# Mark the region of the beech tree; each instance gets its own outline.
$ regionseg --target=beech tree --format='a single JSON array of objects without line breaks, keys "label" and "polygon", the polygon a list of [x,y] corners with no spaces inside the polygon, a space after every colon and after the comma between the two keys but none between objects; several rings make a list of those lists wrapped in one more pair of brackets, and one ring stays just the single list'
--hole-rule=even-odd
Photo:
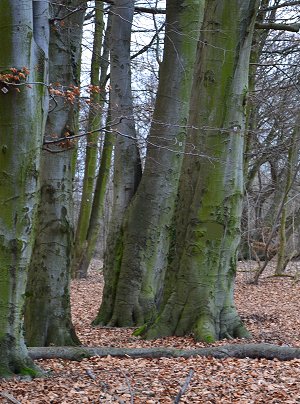
[{"label": "beech tree", "polygon": [[136,133],[133,112],[133,108],[131,84],[130,49],[131,32],[134,9],[134,0],[116,0],[111,8],[112,20],[110,44],[110,84],[111,88],[110,95],[110,102],[111,124],[115,138],[114,154],[113,193],[113,203],[111,217],[109,225],[107,247],[105,252],[104,267],[105,274],[112,269],[118,263],[121,245],[120,230],[125,211],[129,204],[135,192],[141,177],[141,165],[139,153],[136,141]]},{"label": "beech tree", "polygon": [[254,25],[258,7],[258,0],[232,0],[225,3],[213,0],[206,3],[195,67],[188,134],[180,180],[177,207],[174,220],[174,236],[169,253],[170,263],[166,277],[162,310],[156,319],[137,331],[148,339],[169,335],[185,335],[193,332],[195,339],[210,342],[221,338],[244,337],[249,335],[236,311],[233,298],[234,280],[236,270],[237,250],[240,238],[240,225],[243,195],[243,157],[245,122],[245,110],[248,82],[249,61]]},{"label": "beech tree", "polygon": [[[34,223],[38,200],[39,158],[47,108],[46,94],[49,26],[48,17],[48,1],[18,0],[2,0],[0,4],[0,34],[3,42],[0,57],[0,147],[1,151],[0,168],[0,274],[0,376],[6,376],[12,373],[36,374],[38,370],[28,355],[23,336],[23,313],[26,279],[35,233]],[[30,88],[26,87],[25,82],[32,83]]]},{"label": "beech tree", "polygon": [[[46,126],[44,144],[41,159],[41,198],[38,211],[34,249],[30,267],[26,295],[25,326],[27,344],[33,346],[62,345],[72,345],[80,343],[72,326],[71,317],[69,289],[74,230],[73,225],[73,203],[72,186],[74,145],[67,139],[77,131],[80,62],[82,29],[85,12],[85,8],[80,0],[65,2],[64,7],[52,3],[51,8],[51,28],[49,54],[50,59],[49,68],[50,83],[59,83],[59,88],[51,90],[52,94]],[[70,9],[76,12],[70,13]]]},{"label": "beech tree", "polygon": [[173,215],[179,175],[183,155],[190,96],[192,84],[192,75],[200,26],[203,14],[204,2],[200,0],[187,2],[177,1],[167,1],[166,29],[163,60],[159,74],[159,84],[152,124],[147,142],[148,143],[145,167],[141,182],[131,204],[126,212],[124,221],[118,235],[119,239],[118,249],[113,250],[114,264],[107,267],[105,271],[105,284],[102,303],[97,317],[94,323],[117,326],[129,326],[141,324],[153,317],[156,313],[167,263],[167,253],[169,246],[171,221]]}]

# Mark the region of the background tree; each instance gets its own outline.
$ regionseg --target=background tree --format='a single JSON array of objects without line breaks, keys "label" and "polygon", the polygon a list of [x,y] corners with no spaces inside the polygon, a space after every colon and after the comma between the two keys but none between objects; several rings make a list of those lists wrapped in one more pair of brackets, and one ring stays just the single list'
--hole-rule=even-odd
[{"label": "background tree", "polygon": [[[0,204],[1,208],[0,219],[0,370],[0,377],[13,373],[36,374],[37,370],[28,355],[23,336],[23,311],[26,280],[35,233],[34,223],[38,199],[39,155],[47,110],[46,93],[46,77],[48,58],[48,1],[18,0],[5,0],[0,2],[0,35],[4,42],[0,58],[1,73],[0,80],[0,142],[1,148],[0,171]],[[27,81],[33,83],[32,88],[28,88],[23,84]]]},{"label": "background tree", "polygon": [[[296,30],[293,22],[298,15],[296,9],[288,4],[280,1],[272,2],[266,0],[259,14],[262,28],[267,26],[267,30],[257,30],[256,36],[258,47],[254,47],[254,51],[259,48],[259,52],[251,60],[251,73],[252,87],[250,93],[250,102],[252,111],[249,115],[249,135],[245,154],[247,170],[245,188],[246,192],[244,204],[243,223],[243,234],[241,252],[241,258],[255,257],[266,262],[258,272],[257,279],[269,261],[276,255],[279,248],[285,250],[284,267],[293,256],[297,255],[295,242],[298,237],[295,222],[295,207],[297,203],[297,172],[298,168],[297,145],[294,137],[295,122],[298,113],[297,101],[299,90],[294,79],[298,74],[298,69],[297,35],[284,30]],[[294,154],[293,162],[291,168],[290,151],[292,147]],[[277,24],[284,19],[285,24]]]},{"label": "background tree", "polygon": [[[91,67],[90,88],[91,94],[88,117],[88,123],[86,132],[91,132],[87,139],[86,146],[84,175],[82,187],[82,193],[79,213],[76,230],[75,239],[73,265],[73,274],[77,277],[86,277],[87,273],[87,267],[84,271],[82,266],[88,245],[87,236],[91,214],[93,203],[93,197],[95,186],[95,180],[97,177],[97,163],[99,152],[99,129],[102,125],[104,114],[104,105],[106,97],[106,92],[105,88],[108,66],[108,38],[110,30],[110,25],[108,22],[106,30],[105,39],[103,42],[103,35],[105,27],[104,18],[104,7],[102,2],[95,2],[95,22]],[[99,154],[102,155],[102,150]]]},{"label": "background tree", "polygon": [[75,269],[75,276],[79,278],[86,278],[89,265],[93,257],[101,229],[104,212],[105,197],[109,178],[114,140],[109,127],[111,118],[109,106],[105,111],[104,107],[107,102],[106,85],[108,76],[109,58],[109,45],[111,30],[111,23],[112,15],[109,13],[106,26],[102,50],[102,55],[99,61],[99,40],[100,32],[99,31],[103,24],[103,11],[96,8],[95,37],[93,47],[93,52],[91,69],[91,85],[99,86],[99,93],[96,86],[91,99],[91,103],[89,113],[88,127],[90,132],[97,130],[106,119],[106,128],[102,137],[104,137],[103,145],[100,149],[96,148],[96,139],[91,143],[89,139],[86,149],[85,169],[80,209],[76,232],[74,261]]},{"label": "background tree", "polygon": [[108,235],[107,247],[105,252],[104,271],[106,273],[116,266],[121,258],[122,250],[122,240],[120,236],[120,229],[124,213],[132,198],[135,192],[141,176],[141,163],[136,141],[136,135],[133,112],[133,107],[131,87],[130,50],[130,44],[132,23],[134,11],[134,1],[128,0],[117,0],[112,7],[112,23],[110,45],[110,83],[111,87],[110,100],[111,125],[116,138],[114,152],[113,197],[113,203]]}]

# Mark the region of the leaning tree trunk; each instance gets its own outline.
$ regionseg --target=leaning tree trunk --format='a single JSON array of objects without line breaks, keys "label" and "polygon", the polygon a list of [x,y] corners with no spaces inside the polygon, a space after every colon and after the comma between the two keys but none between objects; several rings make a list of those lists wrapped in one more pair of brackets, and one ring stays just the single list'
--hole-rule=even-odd
[{"label": "leaning tree trunk", "polygon": [[125,211],[129,204],[135,192],[141,176],[141,165],[136,140],[136,135],[133,112],[133,105],[131,89],[130,51],[131,31],[134,9],[134,0],[116,0],[112,8],[112,21],[110,45],[110,58],[111,62],[110,73],[110,81],[111,89],[110,96],[111,128],[116,137],[114,152],[113,199],[113,203],[109,229],[108,238],[104,261],[104,276],[106,281],[109,273],[117,268],[119,263],[122,251],[122,247],[121,226]]},{"label": "leaning tree trunk", "polygon": [[110,130],[110,107],[109,105],[107,115],[106,132],[103,147],[101,153],[101,157],[94,194],[88,229],[86,236],[86,246],[79,263],[78,272],[78,277],[83,278],[87,276],[88,268],[95,252],[96,245],[98,240],[105,209],[105,197],[107,190],[107,186],[109,182],[113,148],[115,139]]},{"label": "leaning tree trunk", "polygon": [[102,304],[95,324],[108,324],[116,326],[130,326],[144,323],[156,314],[165,272],[170,235],[170,226],[173,214],[184,147],[190,96],[192,84],[192,77],[200,25],[203,15],[204,0],[180,1],[167,1],[167,15],[163,62],[159,74],[160,78],[153,120],[149,136],[145,168],[142,179],[135,196],[126,214],[122,229],[122,249],[113,270],[108,273],[106,277]]},{"label": "leaning tree trunk", "polygon": [[[110,112],[108,107],[106,118],[107,123],[104,138],[103,146],[100,153],[100,161],[98,171],[97,170],[98,149],[99,133],[96,132],[92,140],[89,137],[86,149],[85,168],[81,203],[76,232],[74,255],[73,274],[77,278],[86,278],[89,265],[95,250],[97,240],[99,235],[104,203],[112,157],[113,141],[111,133],[108,129],[110,120]],[[103,109],[106,99],[106,91],[105,87],[107,79],[107,73],[109,65],[109,40],[111,28],[111,13],[109,14],[102,48],[103,49],[101,59],[98,55],[102,44],[102,34],[98,31],[103,29],[103,5],[100,7],[96,2],[95,20],[95,36],[93,46],[93,54],[91,66],[91,85],[95,86],[99,86],[100,93],[95,92],[91,98],[91,103],[89,112],[88,131],[94,132],[100,125],[105,115]]]},{"label": "leaning tree trunk", "polygon": [[103,109],[105,98],[105,89],[102,87],[99,75],[103,75],[103,67],[107,76],[108,61],[100,57],[102,47],[104,24],[104,7],[102,2],[96,2],[95,7],[95,25],[93,43],[93,50],[91,63],[90,86],[91,91],[89,108],[87,132],[92,133],[87,137],[86,148],[84,174],[80,207],[75,236],[74,255],[72,269],[73,276],[78,277],[86,277],[86,274],[82,274],[79,270],[80,264],[86,248],[86,241],[92,206],[95,181],[97,169],[97,162],[99,149],[98,145],[99,141],[100,128],[103,114]]},{"label": "leaning tree trunk", "polygon": [[[193,332],[195,339],[208,342],[227,337],[244,337],[249,335],[236,312],[233,297],[234,279],[236,268],[237,249],[240,237],[240,223],[243,194],[243,142],[245,127],[245,102],[248,80],[249,56],[255,18],[258,5],[256,0],[235,0],[223,2],[213,0],[206,3],[205,15],[199,43],[191,103],[190,124],[179,188],[179,196],[175,221],[175,237],[170,254],[171,264],[166,278],[165,293],[165,303],[162,311],[155,321],[139,330],[147,339],[168,335],[185,335]],[[199,156],[191,156],[190,152],[197,150]]]},{"label": "leaning tree trunk", "polygon": [[[0,53],[0,153],[0,259],[0,377],[15,373],[35,375],[38,370],[28,355],[23,336],[23,311],[27,272],[29,265],[35,231],[34,224],[38,198],[39,157],[47,107],[45,86],[46,80],[48,44],[48,1],[5,0],[0,2],[0,33],[2,40],[2,49]],[[29,89],[23,84],[26,80],[33,83]]]},{"label": "leaning tree trunk", "polygon": [[[70,300],[69,291],[72,247],[73,243],[73,209],[72,186],[72,165],[73,149],[67,137],[72,134],[77,126],[77,109],[76,98],[79,76],[80,50],[83,22],[85,11],[84,7],[66,18],[63,17],[69,13],[68,8],[52,5],[54,24],[51,29],[49,53],[50,57],[50,79],[51,83],[60,82],[62,94],[50,101],[50,111],[47,118],[45,142],[41,163],[41,199],[38,211],[37,233],[30,268],[26,294],[25,327],[26,343],[31,346],[64,345],[79,344],[71,320]],[[52,141],[55,136],[63,140],[58,144],[46,144]],[[69,6],[75,9],[81,4],[81,0],[76,3],[69,1]],[[56,26],[55,21],[63,18],[64,24]]]}]

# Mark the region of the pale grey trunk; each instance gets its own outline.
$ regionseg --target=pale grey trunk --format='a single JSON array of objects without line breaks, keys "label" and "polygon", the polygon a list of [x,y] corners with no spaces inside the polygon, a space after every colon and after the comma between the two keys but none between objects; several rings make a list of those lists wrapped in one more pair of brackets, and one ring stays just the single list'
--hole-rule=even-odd
[{"label": "pale grey trunk", "polygon": [[30,0],[2,0],[0,4],[0,35],[2,39],[2,48],[0,54],[0,73],[5,74],[11,68],[21,69],[25,67],[31,71],[28,80],[33,83],[31,89],[23,85],[19,86],[20,92],[16,92],[16,86],[0,84],[0,108],[0,275],[0,377],[11,373],[34,374],[38,371],[28,356],[23,337],[23,308],[27,274],[35,232],[34,223],[38,197],[39,157],[47,107],[45,92],[48,50],[48,1],[37,2]]},{"label": "pale grey trunk", "polygon": [[167,18],[163,60],[159,75],[159,84],[153,120],[149,136],[145,168],[138,190],[127,212],[122,231],[122,242],[123,246],[114,271],[109,272],[106,278],[103,300],[97,319],[100,323],[121,326],[130,326],[143,323],[156,315],[167,262],[167,252],[169,247],[170,229],[173,214],[184,147],[193,70],[200,25],[203,14],[204,1],[200,0],[167,2]]},{"label": "pale grey trunk", "polygon": [[[73,345],[79,343],[72,325],[71,318],[69,289],[71,257],[73,244],[73,209],[72,186],[72,162],[74,150],[69,143],[62,143],[58,145],[45,144],[41,161],[41,200],[38,211],[37,233],[30,268],[26,295],[25,326],[27,344],[33,346],[62,345]],[[72,89],[72,85],[79,86],[80,51],[83,21],[85,11],[84,7],[64,20],[64,24],[59,24],[59,19],[69,13],[67,5],[73,9],[80,5],[81,1],[69,1],[64,7],[52,5],[52,26],[50,40],[50,82],[54,83],[59,82],[62,90]],[[52,141],[54,137],[63,138],[77,129],[77,114],[78,106],[77,101],[73,104],[64,97],[60,96],[50,101],[50,110],[47,120],[45,136],[45,141]]]},{"label": "pale grey trunk", "polygon": [[130,51],[131,30],[134,10],[134,0],[116,0],[112,8],[111,49],[110,48],[111,72],[111,82],[110,104],[111,110],[111,128],[116,137],[114,153],[113,199],[113,204],[106,251],[104,261],[104,272],[105,280],[111,271],[114,272],[120,258],[120,251],[122,248],[121,226],[125,211],[129,204],[135,192],[141,176],[141,165],[136,140],[136,134],[134,122],[131,86]]}]

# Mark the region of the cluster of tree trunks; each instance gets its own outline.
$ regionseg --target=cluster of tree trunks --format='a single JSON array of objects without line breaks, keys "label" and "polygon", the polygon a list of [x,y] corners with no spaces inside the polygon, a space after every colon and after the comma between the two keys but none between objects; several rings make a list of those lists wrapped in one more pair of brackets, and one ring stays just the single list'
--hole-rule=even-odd
[{"label": "cluster of tree trunks", "polygon": [[[256,164],[248,159],[245,166],[243,153],[251,148],[251,131],[255,130],[257,111],[247,100],[248,91],[256,89],[252,78],[257,72],[252,68],[249,84],[249,62],[257,63],[267,34],[254,38],[256,45],[251,52],[255,23],[258,29],[274,29],[275,13],[271,7],[270,24],[264,24],[270,1],[263,0],[260,13],[258,0],[167,0],[163,59],[159,71],[159,82],[143,172],[137,142],[132,91],[130,46],[135,5],[133,0],[114,0],[104,33],[104,10],[102,2],[95,2],[95,34],[90,87],[100,90],[92,93],[88,121],[88,134],[83,195],[76,234],[74,238],[73,184],[76,150],[72,141],[78,130],[78,93],[82,34],[87,4],[80,0],[49,4],[46,0],[2,0],[0,4],[0,30],[4,48],[0,55],[0,335],[0,377],[16,373],[35,375],[40,372],[31,359],[56,357],[72,359],[93,356],[167,357],[212,356],[219,358],[230,356],[287,360],[300,357],[300,349],[262,344],[239,344],[188,350],[162,348],[133,350],[129,349],[70,347],[79,343],[71,321],[69,288],[71,272],[78,277],[85,277],[95,244],[113,155],[113,202],[104,267],[105,286],[102,303],[94,325],[140,326],[134,334],[150,339],[170,335],[182,336],[192,333],[197,340],[212,342],[219,339],[250,336],[236,311],[233,295],[240,232],[245,172],[250,169],[249,185],[257,173],[250,170],[263,164],[261,160]],[[282,273],[286,261],[287,199],[297,171],[297,153],[299,149],[299,117],[290,141],[284,179],[284,192],[274,199],[280,221],[280,246],[277,273]],[[97,179],[93,177],[97,168],[99,127],[106,117],[106,132]],[[98,95],[106,82],[110,58],[110,96],[107,117],[102,112],[106,96]],[[50,106],[47,91],[49,81],[59,87],[60,98],[50,91]],[[23,334],[23,314],[27,345],[42,347],[27,350]],[[265,249],[270,246],[274,225]],[[59,348],[48,345],[70,345]]]},{"label": "cluster of tree trunks", "polygon": [[[167,3],[167,22],[164,57],[160,72],[160,80],[144,173],[136,194],[125,214],[125,219],[118,235],[119,245],[113,251],[113,259],[106,259],[104,264],[105,288],[102,304],[95,324],[129,326],[147,323],[137,333],[149,339],[167,335],[183,335],[192,332],[195,338],[209,342],[226,337],[244,337],[248,335],[235,309],[233,299],[233,283],[235,273],[243,193],[243,143],[245,128],[245,111],[250,51],[254,26],[258,5],[257,1],[223,3],[212,1],[208,2],[193,2],[186,8],[186,2]],[[182,61],[176,69],[172,69],[171,86],[166,85],[166,77],[175,59]],[[177,141],[183,149],[171,150],[172,139]],[[202,21],[199,42],[193,33]],[[193,89],[189,97],[190,88],[182,78],[186,76]],[[191,17],[188,10],[192,12],[195,27],[190,25]],[[196,53],[194,74],[190,67],[193,62]],[[171,125],[179,130],[172,133],[169,129]],[[171,95],[171,100],[166,103],[165,97]],[[176,43],[176,52],[171,49]],[[168,134],[163,124],[168,126]],[[183,150],[183,163],[180,156]]]}]

